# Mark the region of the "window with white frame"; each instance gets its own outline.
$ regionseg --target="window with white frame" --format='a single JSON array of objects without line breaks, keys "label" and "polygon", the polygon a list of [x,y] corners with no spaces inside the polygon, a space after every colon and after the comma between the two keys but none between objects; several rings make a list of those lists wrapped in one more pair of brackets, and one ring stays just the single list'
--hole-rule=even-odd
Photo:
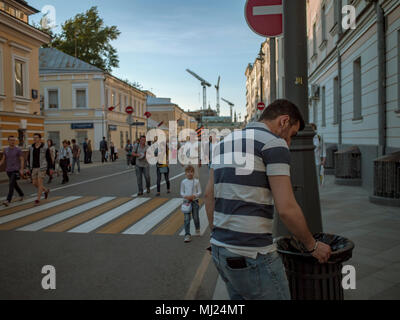
[{"label": "window with white frame", "polygon": [[77,89],[76,92],[76,107],[79,108],[87,108],[86,99],[86,89]]},{"label": "window with white frame", "polygon": [[119,110],[122,111],[122,96],[123,95],[119,94],[119,100],[118,98],[119,102]]},{"label": "window with white frame", "polygon": [[333,87],[333,124],[338,124],[338,120],[339,104],[339,89],[340,91],[339,84],[339,78],[337,77],[334,78]]},{"label": "window with white frame", "polygon": [[316,55],[317,53],[317,38],[316,23],[314,23],[313,26],[313,52],[312,56]]},{"label": "window with white frame", "polygon": [[115,107],[116,107],[116,95],[114,91],[112,93],[112,106]]},{"label": "window with white frame", "polygon": [[25,83],[24,78],[25,73],[24,62],[19,60],[15,60],[14,65],[14,70],[15,90],[15,96],[18,96],[23,97],[24,95],[24,87]]},{"label": "window with white frame", "polygon": [[322,127],[326,127],[326,90],[325,86],[323,87],[322,88],[322,92],[321,96],[322,108],[321,107],[322,115]]},{"label": "window with white frame", "polygon": [[105,92],[105,107],[108,108],[109,106],[109,89],[106,89]]},{"label": "window with white frame", "polygon": [[58,89],[48,89],[48,109],[58,109],[59,107],[59,93]]},{"label": "window with white frame", "polygon": [[89,103],[88,98],[88,84],[73,84],[73,108],[84,109],[88,108]]}]

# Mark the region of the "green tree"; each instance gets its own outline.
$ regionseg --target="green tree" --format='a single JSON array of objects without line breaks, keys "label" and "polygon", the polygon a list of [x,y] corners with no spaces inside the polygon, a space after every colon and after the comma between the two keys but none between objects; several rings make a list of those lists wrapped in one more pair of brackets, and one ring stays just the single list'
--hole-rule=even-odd
[{"label": "green tree", "polygon": [[111,41],[116,40],[121,33],[116,26],[105,26],[104,21],[99,15],[98,9],[95,5],[84,13],[77,14],[74,18],[68,20],[63,24],[61,33],[55,36],[50,46],[76,57],[86,62],[98,67],[107,72],[111,72],[112,68],[118,68],[119,62],[116,49],[111,45]]}]

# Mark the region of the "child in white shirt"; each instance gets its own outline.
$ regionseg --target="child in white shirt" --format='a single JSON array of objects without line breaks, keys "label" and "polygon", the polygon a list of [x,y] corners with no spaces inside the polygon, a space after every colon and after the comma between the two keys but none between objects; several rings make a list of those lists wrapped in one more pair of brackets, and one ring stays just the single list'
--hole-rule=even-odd
[{"label": "child in white shirt", "polygon": [[183,199],[184,197],[184,203],[191,203],[191,212],[187,213],[184,213],[185,239],[184,237],[185,242],[191,242],[190,225],[191,216],[192,214],[196,230],[196,235],[200,235],[199,207],[199,198],[202,192],[201,187],[199,180],[194,178],[194,167],[189,165],[185,170],[186,178],[181,183],[181,188],[180,192]]}]

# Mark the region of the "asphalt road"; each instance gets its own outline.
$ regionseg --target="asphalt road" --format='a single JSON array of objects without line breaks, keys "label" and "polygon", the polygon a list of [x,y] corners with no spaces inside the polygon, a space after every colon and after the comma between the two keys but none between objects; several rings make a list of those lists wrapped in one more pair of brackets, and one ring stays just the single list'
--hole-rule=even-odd
[{"label": "asphalt road", "polygon": [[[69,184],[61,186],[61,177],[55,179],[51,185],[50,199],[35,208],[30,197],[35,193],[34,187],[26,182],[20,183],[28,199],[22,203],[17,203],[6,209],[0,209],[0,299],[193,299],[212,299],[217,279],[217,272],[206,249],[209,243],[209,232],[203,205],[200,213],[202,224],[201,235],[188,244],[183,243],[183,214],[179,212],[180,203],[179,196],[180,183],[184,178],[183,166],[178,165],[170,167],[171,193],[166,195],[166,184],[162,185],[162,197],[155,197],[156,167],[151,167],[151,194],[137,198],[136,176],[133,169],[127,169],[124,161],[116,163],[82,169],[81,175],[71,175]],[[47,265],[55,266],[56,274],[56,290],[46,290],[42,288],[42,268]],[[208,177],[208,167],[202,167],[199,171],[200,182],[204,190]],[[7,184],[0,184],[0,198],[7,194]]]}]

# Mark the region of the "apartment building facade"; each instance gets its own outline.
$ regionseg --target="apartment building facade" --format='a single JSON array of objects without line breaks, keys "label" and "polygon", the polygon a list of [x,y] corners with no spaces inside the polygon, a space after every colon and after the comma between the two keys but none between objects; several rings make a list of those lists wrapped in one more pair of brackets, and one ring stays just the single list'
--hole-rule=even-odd
[{"label": "apartment building facade", "polygon": [[40,115],[39,80],[39,67],[38,63],[39,49],[42,45],[50,41],[49,36],[29,24],[29,16],[40,12],[32,7],[25,1],[4,0],[0,2],[0,148],[7,145],[8,136],[12,135],[18,138],[18,145],[25,149],[29,144],[33,143],[33,136],[35,132],[44,134],[44,117]]},{"label": "apartment building facade", "polygon": [[[355,145],[361,150],[362,186],[371,191],[373,187],[374,158],[400,150],[400,77],[400,2],[388,0],[378,2],[359,0],[308,0],[308,56],[310,95],[309,115],[310,121],[315,123],[328,148],[334,145],[342,150]],[[355,9],[355,28],[348,27],[351,8]],[[353,7],[343,7],[348,5]]]},{"label": "apartment building facade", "polygon": [[[147,125],[146,110],[146,94],[131,85],[96,67],[53,48],[41,48],[40,53],[40,91],[42,98],[42,112],[45,118],[45,126],[46,138],[52,139],[58,147],[64,139],[68,140],[75,139],[81,144],[87,137],[92,143],[93,150],[99,150],[100,141],[104,137],[118,148],[124,148],[128,139],[145,134]],[[134,113],[131,120],[133,122],[143,123],[143,125],[130,127],[128,123],[128,115],[125,111],[126,106],[134,106]]]}]

